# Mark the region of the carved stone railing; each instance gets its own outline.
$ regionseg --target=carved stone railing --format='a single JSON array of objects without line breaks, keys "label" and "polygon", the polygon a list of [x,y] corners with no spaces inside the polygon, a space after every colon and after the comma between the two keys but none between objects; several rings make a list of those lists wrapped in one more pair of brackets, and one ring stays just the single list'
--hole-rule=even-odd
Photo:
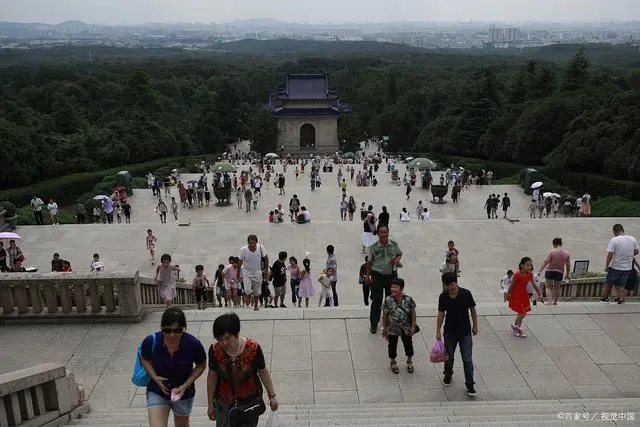
[{"label": "carved stone railing", "polygon": [[[143,308],[152,309],[163,306],[165,303],[159,295],[154,280],[146,277],[140,277],[138,273],[85,272],[79,273],[9,273],[0,275],[0,322],[52,319],[105,319],[129,321],[141,320]],[[196,303],[193,289],[182,280],[178,278],[176,286],[176,297],[172,303],[185,307]]]},{"label": "carved stone railing", "polygon": [[[147,308],[151,308],[148,306],[164,306],[165,303],[158,293],[156,283],[152,278],[144,277],[140,277],[140,289],[142,304]],[[174,305],[191,305],[195,304],[195,295],[191,286],[186,284],[184,280],[178,280],[176,283],[176,297],[173,302]]]},{"label": "carved stone railing", "polygon": [[[579,278],[561,282],[560,293],[560,298],[564,300],[594,300],[602,297],[605,283],[604,284],[605,276],[601,277],[597,277]],[[637,293],[626,297],[626,299],[636,300],[639,299]],[[547,295],[549,295],[549,290],[547,290]]]},{"label": "carved stone railing", "polygon": [[4,322],[12,320],[44,319],[101,318],[129,320],[140,320],[142,313],[142,303],[140,293],[140,279],[138,273],[130,274],[99,272],[74,273],[9,273],[0,275],[0,321]]},{"label": "carved stone railing", "polygon": [[82,387],[77,384],[72,373],[67,375],[64,364],[54,363],[46,363],[37,366],[0,375],[0,427],[27,426],[33,427],[63,425],[89,411],[89,405],[83,404],[84,394]]}]

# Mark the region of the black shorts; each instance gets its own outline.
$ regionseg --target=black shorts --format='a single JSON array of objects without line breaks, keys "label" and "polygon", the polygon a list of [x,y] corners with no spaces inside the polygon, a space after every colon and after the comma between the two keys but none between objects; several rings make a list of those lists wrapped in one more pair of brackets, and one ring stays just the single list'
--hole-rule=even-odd
[{"label": "black shorts", "polygon": [[200,302],[201,300],[205,302],[207,301],[206,293],[206,289],[203,287],[196,287],[195,289],[194,287],[195,293],[195,297],[197,302]]}]

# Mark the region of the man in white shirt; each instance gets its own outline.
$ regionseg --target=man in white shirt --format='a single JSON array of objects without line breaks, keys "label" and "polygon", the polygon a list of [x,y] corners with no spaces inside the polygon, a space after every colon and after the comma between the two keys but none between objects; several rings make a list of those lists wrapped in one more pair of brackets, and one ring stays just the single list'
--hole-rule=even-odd
[{"label": "man in white shirt", "polygon": [[262,282],[268,277],[265,277],[269,265],[267,253],[263,246],[258,244],[258,239],[256,235],[249,235],[247,238],[247,245],[242,247],[240,251],[239,262],[239,266],[244,284],[245,292],[253,302],[254,310],[258,311],[259,298],[262,290]]},{"label": "man in white shirt", "polygon": [[614,224],[613,229],[614,237],[609,241],[605,266],[605,270],[607,274],[605,281],[604,294],[601,301],[605,303],[609,302],[609,296],[611,295],[612,287],[615,287],[618,295],[616,302],[623,305],[626,292],[625,287],[634,264],[634,258],[639,252],[639,248],[636,239],[624,233],[624,227],[620,224]]},{"label": "man in white shirt", "polygon": [[43,218],[42,207],[44,204],[42,200],[38,197],[34,195],[30,203],[31,206],[33,210],[35,219],[38,225],[43,225],[44,223]]}]

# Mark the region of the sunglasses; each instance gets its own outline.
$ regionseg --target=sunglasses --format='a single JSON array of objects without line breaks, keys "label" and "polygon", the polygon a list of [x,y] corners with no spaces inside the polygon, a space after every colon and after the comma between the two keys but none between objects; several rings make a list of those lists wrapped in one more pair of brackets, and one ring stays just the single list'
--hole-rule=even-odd
[{"label": "sunglasses", "polygon": [[162,332],[165,334],[180,334],[182,333],[184,329],[182,328],[162,328]]}]

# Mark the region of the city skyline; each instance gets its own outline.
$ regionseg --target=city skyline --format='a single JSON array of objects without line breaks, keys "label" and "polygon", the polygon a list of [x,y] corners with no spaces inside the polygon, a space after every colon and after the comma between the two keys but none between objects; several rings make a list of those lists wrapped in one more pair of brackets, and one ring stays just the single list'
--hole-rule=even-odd
[{"label": "city skyline", "polygon": [[454,3],[438,0],[354,0],[347,2],[336,0],[308,1],[303,4],[298,0],[274,0],[267,2],[256,0],[237,0],[231,1],[211,0],[184,0],[177,2],[170,0],[91,0],[4,0],[0,8],[0,20],[19,22],[36,22],[46,24],[55,24],[70,20],[79,20],[90,24],[131,25],[155,22],[162,23],[223,23],[237,20],[270,19],[291,23],[312,24],[430,22],[497,22],[509,24],[538,21],[545,22],[564,22],[625,21],[640,20],[640,8],[635,0],[612,0],[605,2],[598,0],[540,0],[514,6],[513,0],[459,0]]}]

